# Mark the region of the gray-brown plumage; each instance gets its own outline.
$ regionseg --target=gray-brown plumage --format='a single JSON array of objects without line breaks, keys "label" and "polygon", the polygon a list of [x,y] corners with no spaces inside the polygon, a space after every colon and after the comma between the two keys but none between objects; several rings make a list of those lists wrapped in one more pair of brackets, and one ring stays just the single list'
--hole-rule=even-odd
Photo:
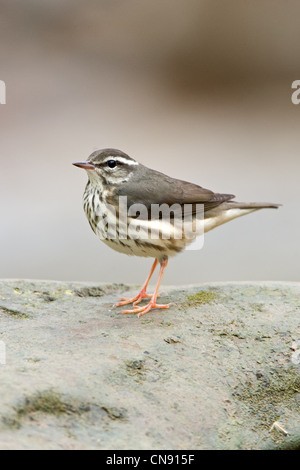
[{"label": "gray-brown plumage", "polygon": [[[150,275],[139,294],[133,299],[127,299],[117,305],[124,305],[133,301],[134,307],[132,311],[142,315],[152,308],[168,308],[156,304],[159,284],[169,256],[174,255],[181,251],[197,236],[233,219],[257,210],[265,208],[278,208],[279,204],[265,203],[248,203],[233,201],[235,195],[217,193],[192,183],[172,178],[155,170],[150,169],[136,161],[120,150],[112,149],[103,149],[93,153],[86,162],[77,162],[73,164],[87,170],[89,180],[84,193],[84,209],[90,224],[96,235],[112,248],[125,254],[156,258]],[[135,307],[146,295],[146,288],[158,260],[162,264],[158,283],[155,291],[148,305],[144,307]],[[200,231],[188,237],[178,222],[183,221],[183,217],[190,217],[194,224],[200,220]],[[126,211],[126,238],[119,221]],[[167,206],[172,209],[166,216],[162,210],[153,211],[153,208],[162,208]],[[154,230],[159,234],[156,239],[147,235]],[[126,207],[120,206],[120,200],[126,200]],[[137,227],[140,231],[137,238]],[[134,210],[137,206],[141,210]]]}]

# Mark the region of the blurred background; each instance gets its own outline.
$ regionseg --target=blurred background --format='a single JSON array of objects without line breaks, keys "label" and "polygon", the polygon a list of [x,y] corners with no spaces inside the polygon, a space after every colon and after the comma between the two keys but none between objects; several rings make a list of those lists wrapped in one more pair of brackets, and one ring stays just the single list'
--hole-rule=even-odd
[{"label": "blurred background", "polygon": [[1,0],[0,31],[0,77],[7,85],[6,105],[0,105],[0,277],[141,283],[150,269],[151,260],[128,257],[112,251],[97,239],[89,227],[82,208],[82,196],[87,179],[86,173],[70,165],[74,161],[86,159],[96,148],[117,147],[147,166],[216,191],[236,194],[239,201],[264,201],[284,204],[279,210],[265,210],[231,222],[207,234],[202,251],[187,251],[172,259],[164,279],[164,284],[181,284],[223,280],[299,280],[300,107],[291,103],[292,81],[300,79],[300,1],[178,0],[43,0]]}]

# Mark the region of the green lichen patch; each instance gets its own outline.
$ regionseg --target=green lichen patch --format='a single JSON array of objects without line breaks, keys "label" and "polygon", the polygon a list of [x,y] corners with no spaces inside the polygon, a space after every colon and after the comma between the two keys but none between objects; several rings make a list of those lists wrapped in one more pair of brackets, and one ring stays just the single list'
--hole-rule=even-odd
[{"label": "green lichen patch", "polygon": [[8,428],[13,429],[20,429],[21,427],[21,420],[16,416],[3,416],[1,419],[3,425]]},{"label": "green lichen patch", "polygon": [[286,369],[282,368],[272,371],[268,374],[260,373],[256,375],[257,381],[250,381],[243,385],[236,388],[233,394],[233,396],[248,406],[249,412],[257,417],[262,426],[269,428],[275,421],[279,419],[281,411],[280,411],[283,406],[289,409],[294,409],[299,407],[300,388],[300,375],[298,371],[292,368]]},{"label": "green lichen patch", "polygon": [[199,292],[189,295],[186,302],[188,306],[196,306],[204,304],[208,304],[214,302],[216,302],[220,297],[218,293],[209,291],[199,291]]},{"label": "green lichen patch", "polygon": [[0,311],[1,311],[6,314],[12,316],[16,318],[29,318],[29,315],[25,313],[18,310],[9,308],[2,306],[0,306]]},{"label": "green lichen patch", "polygon": [[78,401],[78,399],[70,397],[65,397],[61,394],[51,389],[35,393],[31,396],[26,396],[22,403],[14,407],[13,406],[14,413],[7,416],[2,417],[2,424],[6,427],[13,429],[21,429],[23,422],[26,418],[35,419],[39,419],[34,416],[38,414],[51,415],[56,417],[69,416],[80,417],[84,414],[90,416],[97,414],[100,420],[101,419],[109,418],[110,420],[125,419],[126,417],[126,410],[122,408],[112,407],[108,406],[82,402]]},{"label": "green lichen patch", "polygon": [[38,412],[46,414],[58,416],[64,414],[79,413],[79,407],[75,407],[74,405],[63,400],[61,394],[55,392],[51,390],[47,390],[42,392],[38,392],[31,396],[26,397],[22,403],[14,407],[13,406],[14,414],[12,415],[2,417],[2,422],[5,426],[13,429],[17,429],[21,428],[23,419]]},{"label": "green lichen patch", "polygon": [[21,418],[36,412],[39,412],[47,414],[56,415],[75,413],[79,413],[79,408],[68,402],[63,399],[61,394],[58,393],[51,390],[45,390],[47,391],[37,393],[30,397],[26,397],[23,403],[14,409],[18,418]]},{"label": "green lichen patch", "polygon": [[31,358],[25,359],[30,363],[38,363],[42,360],[41,359],[36,357],[31,357],[33,358],[29,357]]}]

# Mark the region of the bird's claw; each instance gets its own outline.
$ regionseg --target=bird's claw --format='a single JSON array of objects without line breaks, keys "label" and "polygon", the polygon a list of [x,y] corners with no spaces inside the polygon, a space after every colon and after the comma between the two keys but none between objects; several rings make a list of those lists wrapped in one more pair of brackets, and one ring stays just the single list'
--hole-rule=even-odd
[{"label": "bird's claw", "polygon": [[134,309],[130,310],[125,310],[121,312],[124,314],[138,313],[138,318],[147,313],[151,310],[156,308],[159,309],[167,309],[169,308],[171,304],[156,304],[156,302],[154,301],[150,301],[146,306],[140,307],[135,307]]},{"label": "bird's claw", "polygon": [[[119,300],[122,300],[114,305],[117,307],[127,305],[132,303],[133,305],[134,306],[141,302],[144,298],[151,298],[153,294],[141,293],[136,296],[137,297],[131,298],[125,298],[123,297]],[[160,295],[156,296],[159,297],[159,296]]]}]

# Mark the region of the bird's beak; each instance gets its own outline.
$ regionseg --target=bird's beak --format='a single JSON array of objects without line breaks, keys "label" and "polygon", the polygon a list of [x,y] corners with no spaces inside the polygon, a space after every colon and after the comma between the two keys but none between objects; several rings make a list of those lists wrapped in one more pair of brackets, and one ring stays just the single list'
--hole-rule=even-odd
[{"label": "bird's beak", "polygon": [[90,161],[77,161],[79,162],[74,162],[73,165],[86,170],[93,170],[95,169],[95,165]]}]

